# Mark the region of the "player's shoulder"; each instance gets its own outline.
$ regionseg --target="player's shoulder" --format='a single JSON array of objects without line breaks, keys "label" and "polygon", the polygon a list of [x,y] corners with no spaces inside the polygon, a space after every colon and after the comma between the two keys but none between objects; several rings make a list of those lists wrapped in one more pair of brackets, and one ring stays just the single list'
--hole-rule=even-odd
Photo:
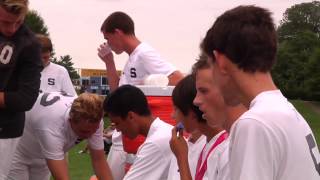
[{"label": "player's shoulder", "polygon": [[135,52],[135,56],[137,56],[141,58],[143,57],[145,58],[156,57],[160,57],[160,55],[153,47],[146,43],[143,42],[135,49],[134,54]]},{"label": "player's shoulder", "polygon": [[54,104],[65,103],[72,103],[74,99],[78,98],[77,97],[66,93],[67,92],[61,92],[56,91],[58,92],[43,92],[39,94],[38,99],[39,103],[46,107],[47,106],[53,106]]},{"label": "player's shoulder", "polygon": [[50,66],[55,69],[61,71],[67,71],[65,67],[61,65],[57,64],[53,62],[50,62]]},{"label": "player's shoulder", "polygon": [[[37,101],[31,110],[27,112],[28,116],[28,117],[32,117],[32,122],[37,124],[37,126],[42,126],[41,122],[46,124],[46,123],[50,122],[55,124],[56,119],[64,116],[66,111],[70,108],[75,97],[71,96],[64,95],[60,92],[44,92],[39,94]],[[45,126],[47,125],[42,125]]]},{"label": "player's shoulder", "polygon": [[173,127],[172,125],[164,121],[159,118],[156,118],[154,121],[154,125],[158,130],[163,131],[170,131],[170,133]]},{"label": "player's shoulder", "polygon": [[151,143],[153,144],[157,144],[158,146],[162,146],[164,142],[167,145],[170,145],[167,143],[171,137],[171,133],[173,126],[157,118],[158,119],[155,119],[150,127],[146,141]]},{"label": "player's shoulder", "polygon": [[144,51],[155,51],[155,50],[152,46],[145,42],[141,42],[137,47],[136,49],[139,51],[143,52]]},{"label": "player's shoulder", "polygon": [[19,39],[17,40],[22,42],[24,43],[20,43],[26,46],[36,46],[40,48],[40,44],[35,36],[35,34],[24,24],[22,24],[19,29],[15,35],[15,39]]}]

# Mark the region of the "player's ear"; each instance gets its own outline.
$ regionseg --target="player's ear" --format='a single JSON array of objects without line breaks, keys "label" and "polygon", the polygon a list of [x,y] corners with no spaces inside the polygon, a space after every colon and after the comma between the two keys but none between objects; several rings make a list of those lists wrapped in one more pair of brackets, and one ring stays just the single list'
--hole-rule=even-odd
[{"label": "player's ear", "polygon": [[129,111],[127,117],[127,119],[132,120],[134,119],[136,114],[132,111]]},{"label": "player's ear", "polygon": [[114,34],[119,35],[123,35],[124,34],[122,30],[116,28],[114,31]]},{"label": "player's ear", "polygon": [[222,53],[216,50],[214,50],[213,53],[215,58],[215,62],[218,68],[221,73],[226,74],[227,72],[227,67],[228,69],[227,64],[228,64],[227,61],[227,57]]}]

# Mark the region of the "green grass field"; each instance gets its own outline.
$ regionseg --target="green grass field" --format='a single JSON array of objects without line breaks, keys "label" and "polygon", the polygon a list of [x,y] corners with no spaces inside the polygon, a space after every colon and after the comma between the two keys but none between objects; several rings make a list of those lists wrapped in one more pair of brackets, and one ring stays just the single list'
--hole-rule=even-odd
[{"label": "green grass field", "polygon": [[78,152],[86,147],[86,142],[82,142],[74,148],[69,152],[69,171],[71,179],[72,180],[89,180],[90,176],[94,174],[93,171],[91,164],[90,155],[87,153],[83,154],[79,154]]},{"label": "green grass field", "polygon": [[[78,154],[79,151],[85,147],[85,143],[83,142],[77,146],[70,151],[69,154],[69,163],[70,163],[69,167],[71,180],[89,180],[90,176],[94,173],[91,167],[90,156],[89,154]],[[315,103],[309,103],[297,100],[291,101],[298,110],[305,118],[308,122],[312,129],[315,135],[315,137],[317,141],[318,147],[320,144],[320,104],[319,102]]]}]

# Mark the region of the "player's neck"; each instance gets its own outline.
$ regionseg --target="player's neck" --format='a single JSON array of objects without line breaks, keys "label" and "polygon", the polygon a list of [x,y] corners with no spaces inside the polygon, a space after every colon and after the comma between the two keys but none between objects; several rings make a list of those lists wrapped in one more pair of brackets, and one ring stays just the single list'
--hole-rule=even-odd
[{"label": "player's neck", "polygon": [[140,134],[146,137],[148,135],[150,128],[152,124],[155,119],[155,118],[151,116],[147,116],[145,117],[140,117],[142,118],[139,123],[140,123]]},{"label": "player's neck", "polygon": [[239,95],[240,100],[245,107],[249,108],[251,101],[259,94],[263,92],[272,90],[276,90],[278,89],[274,83],[272,79],[271,75],[269,72],[265,73],[257,72],[253,73],[249,73],[241,71],[237,73],[233,74],[233,79],[235,79],[236,86],[239,88],[240,96]]},{"label": "player's neck", "polygon": [[240,102],[240,104],[233,106],[227,106],[226,111],[227,119],[224,125],[224,129],[225,128],[227,132],[230,132],[231,127],[236,120],[245,112],[247,111],[247,108],[243,105]]},{"label": "player's neck", "polygon": [[127,37],[126,36],[125,43],[125,52],[129,55],[134,51],[141,42],[136,37],[132,35],[131,35]]},{"label": "player's neck", "polygon": [[48,67],[50,65],[50,61],[48,62],[45,64],[44,63],[44,68]]},{"label": "player's neck", "polygon": [[192,143],[196,143],[196,142],[202,135],[202,133],[200,131],[196,130],[193,132],[192,132],[189,138],[189,141]]},{"label": "player's neck", "polygon": [[215,136],[220,132],[224,130],[222,127],[215,127],[213,128],[207,125],[205,127],[201,128],[201,132],[206,136],[207,142],[208,142]]}]

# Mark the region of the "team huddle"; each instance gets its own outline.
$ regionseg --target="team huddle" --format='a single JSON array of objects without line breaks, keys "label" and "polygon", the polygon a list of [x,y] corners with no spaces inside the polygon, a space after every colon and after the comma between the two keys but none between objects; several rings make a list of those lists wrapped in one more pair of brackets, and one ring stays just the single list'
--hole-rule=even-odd
[{"label": "team huddle", "polygon": [[[270,74],[271,69],[276,62],[277,44],[277,37],[274,23],[268,10],[257,6],[239,6],[225,12],[217,18],[206,34],[200,45],[201,52],[190,73],[184,75],[171,64],[162,58],[158,52],[145,42],[141,42],[135,35],[134,22],[125,12],[114,12],[106,18],[100,29],[106,42],[98,47],[98,56],[106,64],[108,82],[111,92],[106,98],[87,92],[77,95],[66,69],[51,62],[52,44],[48,37],[31,32],[23,22],[28,10],[28,0],[1,0],[0,5],[0,175],[0,180],[49,180],[51,175],[56,180],[69,180],[67,151],[82,141],[87,140],[92,165],[96,178],[100,180],[178,180],[258,180],[320,180],[320,156],[316,141],[311,129],[305,120],[275,85]],[[167,124],[165,119],[154,116],[146,95],[140,87],[150,75],[160,75],[167,77],[169,86],[174,86],[171,97],[173,106],[172,116],[178,125]],[[104,116],[108,116],[115,129],[112,134],[112,145],[106,158],[104,148]],[[125,52],[129,57],[121,75],[116,71],[114,55]],[[145,138],[133,151],[127,151],[125,138],[138,145],[138,136]]]}]

